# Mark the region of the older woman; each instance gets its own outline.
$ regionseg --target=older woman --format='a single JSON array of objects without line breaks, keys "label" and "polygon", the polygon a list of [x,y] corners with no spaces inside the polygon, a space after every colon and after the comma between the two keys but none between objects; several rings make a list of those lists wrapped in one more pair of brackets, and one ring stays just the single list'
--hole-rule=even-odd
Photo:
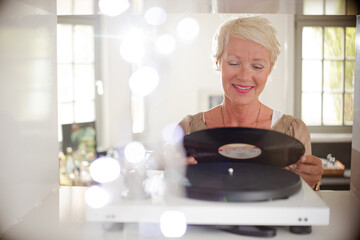
[{"label": "older woman", "polygon": [[[296,138],[304,144],[305,148],[305,155],[301,157],[297,163],[286,168],[297,173],[312,187],[317,189],[323,172],[321,160],[311,154],[311,145],[309,132],[303,121],[292,116],[283,114],[268,107],[259,101],[259,97],[265,86],[268,77],[275,63],[280,51],[280,46],[277,40],[275,29],[270,25],[268,20],[260,17],[248,17],[235,19],[227,22],[221,26],[214,39],[214,52],[213,56],[217,70],[221,72],[221,76],[224,95],[224,100],[222,104],[205,112],[186,116],[179,124],[183,129],[186,134],[196,131],[209,128],[230,127],[249,127],[254,128],[269,129],[290,135]],[[192,164],[196,163],[196,159],[189,157],[187,163]]]}]

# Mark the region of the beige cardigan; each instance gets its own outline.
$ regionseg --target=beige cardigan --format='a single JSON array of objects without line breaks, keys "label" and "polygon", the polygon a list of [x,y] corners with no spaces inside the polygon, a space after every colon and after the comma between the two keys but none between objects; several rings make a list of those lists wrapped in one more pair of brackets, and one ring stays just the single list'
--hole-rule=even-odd
[{"label": "beige cardigan", "polygon": [[[304,122],[301,120],[289,115],[283,115],[275,124],[270,130],[280,132],[291,136],[297,139],[303,143],[305,147],[305,155],[312,155],[311,145],[310,134],[308,129]],[[186,135],[199,130],[208,129],[208,128],[204,119],[204,114],[205,113],[201,112],[194,115],[189,115],[182,119],[179,124],[182,128]]]}]

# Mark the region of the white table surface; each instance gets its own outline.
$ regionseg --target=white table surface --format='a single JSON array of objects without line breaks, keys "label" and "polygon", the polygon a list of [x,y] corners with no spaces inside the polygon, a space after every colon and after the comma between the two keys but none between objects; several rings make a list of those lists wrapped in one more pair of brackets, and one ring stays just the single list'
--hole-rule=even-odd
[{"label": "white table surface", "polygon": [[[38,240],[45,239],[50,240],[65,239],[69,240],[82,239],[90,240],[97,239],[166,239],[158,230],[146,225],[134,224],[125,224],[122,229],[119,224],[105,224],[97,222],[87,222],[85,214],[86,210],[86,205],[84,198],[85,187],[60,187],[59,189],[50,194],[47,198],[32,209],[26,216],[11,227],[0,238],[6,240],[14,239],[19,240]],[[270,239],[321,239],[352,240],[359,239],[360,233],[360,201],[354,194],[349,191],[320,191],[318,194],[330,208],[330,224],[327,226],[312,226],[312,234],[304,235],[297,235],[289,232],[288,227],[277,227],[277,235]],[[210,240],[245,239],[262,239],[260,238],[242,236],[202,226],[188,226],[187,230],[182,239]],[[149,228],[154,230],[150,231],[144,231]]]}]

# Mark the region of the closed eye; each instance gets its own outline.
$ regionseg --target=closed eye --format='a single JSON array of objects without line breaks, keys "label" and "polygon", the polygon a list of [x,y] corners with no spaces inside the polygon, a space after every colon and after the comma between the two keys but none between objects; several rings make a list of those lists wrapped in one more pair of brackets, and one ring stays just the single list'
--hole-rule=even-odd
[{"label": "closed eye", "polygon": [[262,65],[253,65],[252,67],[258,70],[260,70],[264,68]]},{"label": "closed eye", "polygon": [[229,62],[227,63],[231,66],[236,66],[240,64],[237,62],[231,61],[233,62]]}]

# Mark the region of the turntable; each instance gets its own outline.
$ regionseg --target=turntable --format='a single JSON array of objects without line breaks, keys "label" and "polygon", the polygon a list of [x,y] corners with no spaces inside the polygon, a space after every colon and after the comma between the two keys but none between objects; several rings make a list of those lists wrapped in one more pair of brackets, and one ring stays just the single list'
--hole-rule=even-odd
[{"label": "turntable", "polygon": [[183,143],[187,156],[195,156],[198,161],[198,165],[189,165],[184,168],[180,167],[169,168],[164,172],[158,170],[154,176],[160,176],[164,179],[168,190],[161,194],[149,194],[147,198],[141,199],[132,199],[120,198],[104,207],[97,209],[87,207],[87,221],[134,223],[144,222],[159,223],[162,214],[167,211],[178,211],[185,215],[187,225],[205,225],[229,232],[246,235],[270,237],[276,235],[276,229],[272,226],[289,226],[291,232],[301,234],[311,233],[311,225],[329,225],[329,208],[307,184],[296,174],[281,168],[296,162],[299,157],[304,154],[304,147],[298,140],[283,134],[267,130],[240,128],[221,128],[204,130],[185,136]]}]

